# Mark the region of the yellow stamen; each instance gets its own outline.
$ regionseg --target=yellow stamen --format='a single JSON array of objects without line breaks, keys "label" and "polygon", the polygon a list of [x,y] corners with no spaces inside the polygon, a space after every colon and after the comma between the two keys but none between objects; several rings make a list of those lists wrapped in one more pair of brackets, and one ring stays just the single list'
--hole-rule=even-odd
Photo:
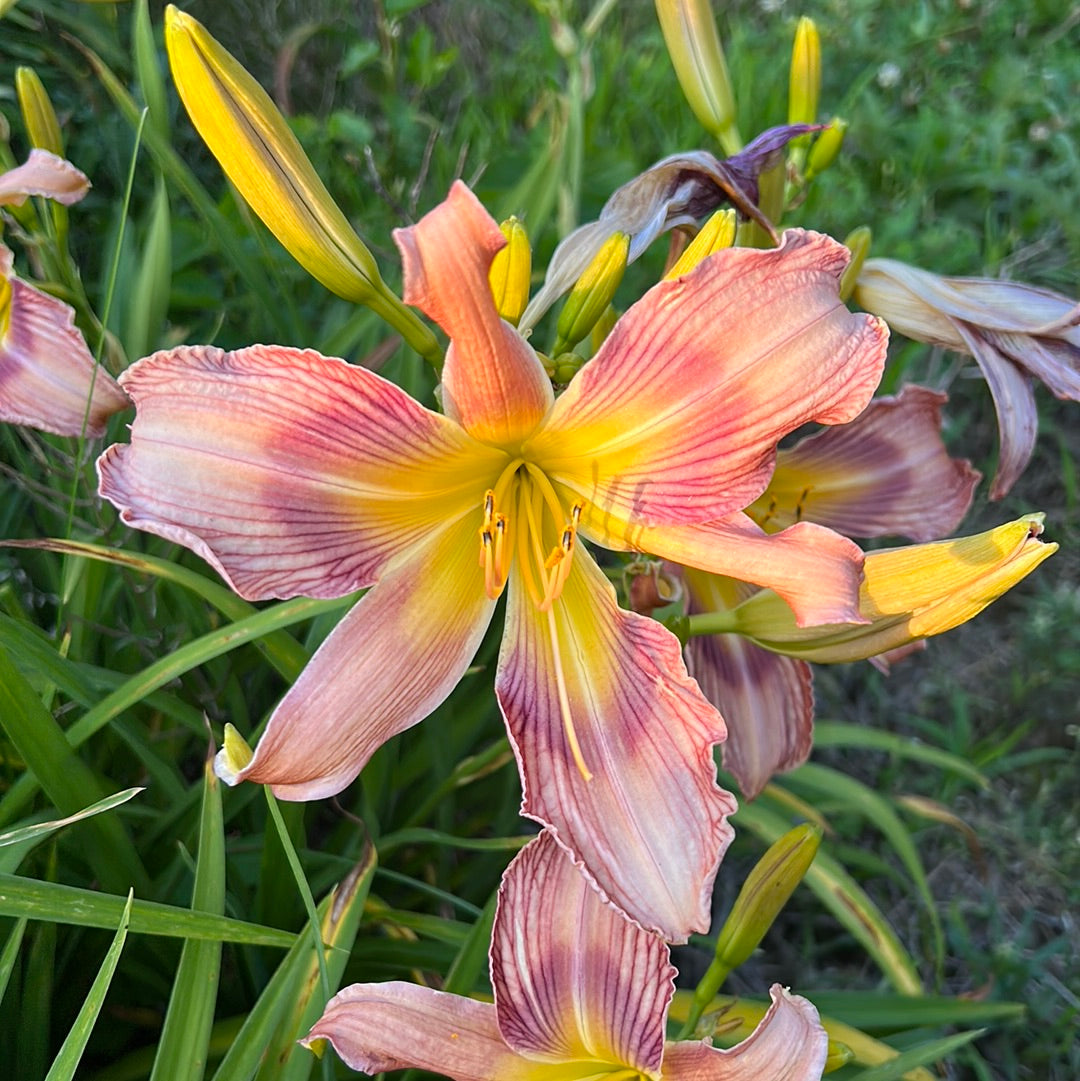
[{"label": "yellow stamen", "polygon": [[549,630],[561,717],[573,759],[584,781],[590,782],[593,776],[586,764],[576,734],[567,693],[554,614],[549,608],[547,612]]}]

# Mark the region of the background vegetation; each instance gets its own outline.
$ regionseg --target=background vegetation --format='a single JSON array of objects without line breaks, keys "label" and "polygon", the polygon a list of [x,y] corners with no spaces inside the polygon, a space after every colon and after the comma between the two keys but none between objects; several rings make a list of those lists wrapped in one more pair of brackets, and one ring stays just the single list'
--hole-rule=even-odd
[{"label": "background vegetation", "polygon": [[[824,850],[839,860],[889,918],[927,991],[971,1000],[971,1015],[895,1001],[882,968],[814,893],[804,887],[727,991],[758,994],[775,978],[902,1048],[980,1024],[989,1029],[942,1066],[945,1077],[1070,1079],[1080,1076],[1078,701],[1080,697],[1080,431],[1074,406],[1040,393],[1040,439],[1034,463],[1002,505],[987,506],[984,480],[965,534],[1037,509],[1061,551],[985,615],[883,675],[864,665],[818,670],[820,732],[812,764],[758,802],[788,822],[807,800],[831,827]],[[8,715],[0,748],[0,832],[69,811],[131,784],[148,788],[121,810],[35,843],[0,848],[0,870],[34,886],[22,909],[13,880],[0,881],[0,912],[37,914],[26,925],[0,918],[0,1059],[20,1078],[43,1078],[96,977],[120,915],[81,920],[83,897],[56,900],[39,885],[57,883],[121,896],[134,879],[138,898],[206,909],[215,797],[204,806],[204,757],[227,719],[250,734],[341,611],[296,609],[290,628],[232,647],[227,635],[249,611],[214,594],[215,578],[191,555],[123,529],[95,497],[92,473],[72,442],[4,426],[0,431],[0,535],[11,538],[80,537],[165,561],[171,575],[38,551],[0,550],[0,644],[12,660],[7,693],[52,736],[90,718],[93,734],[73,753],[40,740],[32,762]],[[196,0],[185,6],[274,93],[329,187],[392,279],[397,262],[389,233],[441,200],[454,176],[465,177],[496,215],[525,210],[541,267],[563,231],[595,214],[613,189],[665,154],[709,144],[681,97],[649,2],[612,4],[594,36],[585,35],[586,6],[559,2]],[[725,3],[720,20],[745,136],[786,119],[787,63],[796,16],[813,15],[825,49],[823,110],[851,120],[844,154],[789,220],[842,235],[863,222],[874,226],[875,251],[946,273],[1015,277],[1077,296],[1080,264],[1080,7],[1061,0],[821,0],[806,3]],[[357,783],[332,802],[281,808],[317,899],[375,844],[380,858],[341,982],[452,973],[450,986],[481,989],[492,890],[522,835],[518,781],[489,692],[495,641],[486,642],[472,675],[433,717],[382,750]],[[169,122],[160,129],[220,217],[212,228],[146,135],[136,169],[110,323],[113,364],[180,342],[304,344],[376,365],[419,395],[432,390],[425,370],[401,350],[388,358],[379,325],[309,280],[232,194],[169,91]],[[13,89],[18,64],[37,69],[63,122],[68,156],[94,180],[93,193],[70,213],[70,243],[94,311],[102,313],[135,134],[95,56],[138,101],[129,6],[22,0],[0,23],[0,106],[17,156],[27,149]],[[186,936],[137,933],[135,921],[78,1075],[100,1081],[181,1076],[157,1050]],[[298,931],[307,917],[259,789],[224,793],[224,914],[268,928]],[[949,444],[990,476],[997,440],[989,394],[969,360],[897,340],[885,389],[911,379],[949,389]],[[280,947],[226,944],[209,1053],[214,1068],[281,959]],[[721,919],[763,841],[744,827],[719,876],[715,910]],[[627,274],[628,297],[657,276],[662,250]],[[708,957],[705,939],[676,958],[687,982]],[[891,814],[927,876],[923,892],[898,844]],[[823,792],[819,770],[838,770],[858,786]],[[947,753],[934,762],[911,757],[912,742]],[[157,179],[164,172],[169,212],[163,219]]]}]

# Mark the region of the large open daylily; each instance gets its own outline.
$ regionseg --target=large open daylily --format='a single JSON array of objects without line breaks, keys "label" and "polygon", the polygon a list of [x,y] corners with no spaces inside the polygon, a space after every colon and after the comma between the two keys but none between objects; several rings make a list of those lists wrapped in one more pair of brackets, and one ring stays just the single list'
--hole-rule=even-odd
[{"label": "large open daylily", "polygon": [[[61,435],[78,435],[84,430],[94,436],[103,434],[106,418],[130,405],[127,397],[108,373],[98,367],[74,321],[74,310],[67,304],[33,287],[14,274],[12,252],[0,242],[0,420],[28,426]],[[25,164],[0,175],[0,204],[20,204],[28,196],[44,196],[68,205],[82,198],[90,186],[85,176],[71,164],[46,151],[33,150]]]},{"label": "large open daylily", "polygon": [[774,774],[797,767],[809,756],[813,735],[813,675],[809,662],[832,663],[878,658],[914,645],[966,622],[1022,579],[1058,548],[1038,540],[1042,517],[1034,515],[974,536],[867,553],[860,605],[866,623],[796,629],[784,604],[772,593],[693,570],[682,570],[687,607],[696,630],[711,626],[728,633],[696,634],[686,648],[688,667],[707,697],[721,710],[729,728],[722,759],[747,798],[755,797]]},{"label": "large open daylily", "polygon": [[774,985],[771,1009],[750,1037],[727,1051],[700,1040],[665,1041],[665,1019],[674,988],[668,946],[608,906],[590,888],[546,831],[517,856],[504,875],[493,930],[490,958],[494,1003],[481,1002],[402,982],[351,985],[335,995],[303,1043],[316,1049],[328,1041],[350,1067],[370,1073],[415,1066],[461,1081],[627,1081],[632,1078],[672,1081],[818,1081],[822,1075],[829,1042],[811,1003]]},{"label": "large open daylily", "polygon": [[445,202],[396,237],[404,259],[406,296],[451,337],[440,394],[446,415],[432,413],[371,372],[302,350],[257,346],[231,353],[208,347],[179,348],[136,363],[122,381],[138,406],[130,446],[111,447],[100,461],[101,489],[130,523],[199,551],[245,597],[336,596],[375,583],[333,632],[274,713],[251,762],[220,761],[226,779],[268,782],[284,798],[309,799],[340,792],[387,739],[424,718],[448,695],[472,659],[505,587],[508,605],[495,687],[522,773],[524,813],[549,826],[605,894],[635,918],[674,941],[707,927],[710,886],[730,832],[731,797],[716,786],[711,746],[724,737],[723,722],[686,674],[677,640],[656,622],[618,608],[613,588],[581,542],[585,536],[617,549],[638,548],[773,587],[787,599],[799,624],[854,619],[862,556],[849,540],[805,522],[770,537],[740,512],[767,484],[778,438],[808,420],[842,423],[862,410],[880,376],[887,334],[878,320],[848,312],[836,295],[846,249],[821,235],[791,231],[779,250],[722,252],[683,279],[658,285],[630,310],[557,401],[537,353],[496,313],[487,273],[504,236],[468,189],[458,182]]},{"label": "large open daylily", "polygon": [[1058,293],[1017,282],[976,278],[943,277],[892,259],[868,259],[859,272],[854,295],[860,306],[885,318],[897,333],[973,356],[987,381],[997,414],[1001,448],[997,471],[990,490],[990,499],[1004,498],[1026,466],[1033,451],[1039,421],[1030,377],[1040,380],[1058,397],[1080,402],[1080,303]]}]

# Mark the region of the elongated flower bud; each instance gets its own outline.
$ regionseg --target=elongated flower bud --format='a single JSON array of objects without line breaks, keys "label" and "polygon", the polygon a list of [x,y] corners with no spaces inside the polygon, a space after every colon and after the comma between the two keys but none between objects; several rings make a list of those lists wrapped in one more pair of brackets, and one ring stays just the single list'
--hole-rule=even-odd
[{"label": "elongated flower bud", "polygon": [[789,103],[788,124],[814,123],[816,119],[821,85],[821,50],[819,34],[815,23],[811,18],[804,16],[799,19],[796,29],[789,78]]},{"label": "elongated flower bud", "polygon": [[698,233],[665,275],[665,280],[672,280],[690,272],[709,255],[732,246],[735,239],[737,223],[735,209],[718,210],[704,223]]},{"label": "elongated flower bud", "polygon": [[501,223],[500,228],[507,241],[507,245],[494,256],[489,273],[489,278],[496,307],[501,317],[516,326],[528,303],[531,277],[531,249],[526,230],[518,218],[512,217]]},{"label": "elongated flower bud", "polygon": [[826,129],[822,131],[809,150],[805,175],[808,181],[828,168],[839,154],[848,125],[848,121],[837,117],[832,120]]},{"label": "elongated flower bud", "polygon": [[235,727],[230,723],[225,724],[223,745],[215,757],[214,770],[218,777],[230,784],[234,784],[236,775],[250,763],[254,753]]},{"label": "elongated flower bud", "polygon": [[871,249],[872,239],[872,232],[869,226],[864,225],[852,230],[845,238],[843,242],[851,253],[851,260],[842,275],[840,285],[840,296],[845,302],[850,299],[854,292],[859,274]]},{"label": "elongated flower bud", "polygon": [[352,302],[367,305],[400,331],[419,352],[431,358],[440,354],[433,335],[383,282],[374,258],[324,186],[295,136],[263,88],[197,21],[171,5],[166,9],[165,36],[172,75],[189,117],[237,190],[293,257],[329,290]]},{"label": "elongated flower bud", "polygon": [[667,48],[680,85],[694,114],[705,129],[718,138],[729,155],[741,149],[741,142],[735,128],[736,107],[731,83],[710,0],[656,0],[656,9]]},{"label": "elongated flower bud", "polygon": [[557,340],[552,352],[557,355],[570,349],[587,335],[603,315],[612,300],[625,272],[628,261],[630,237],[626,232],[616,232],[607,239],[572,289],[561,312],[557,325]]},{"label": "elongated flower bud", "polygon": [[31,145],[62,157],[64,152],[60,126],[46,90],[35,70],[28,67],[19,67],[16,72],[16,90],[24,123]]},{"label": "elongated flower bud", "polygon": [[720,964],[729,972],[746,961],[757,947],[810,866],[819,847],[822,835],[821,827],[811,824],[803,824],[791,830],[773,844],[756,865],[747,878],[718,937],[715,955]]},{"label": "elongated flower bud", "polygon": [[731,611],[729,629],[770,650],[815,662],[832,663],[865,659],[946,631],[968,621],[1032,571],[1057,550],[1058,544],[1040,542],[1043,514],[1032,514],[971,537],[869,552],[864,560],[864,580],[860,589],[859,610],[868,622],[861,624],[830,624],[798,629],[791,610],[774,592],[763,590]]}]

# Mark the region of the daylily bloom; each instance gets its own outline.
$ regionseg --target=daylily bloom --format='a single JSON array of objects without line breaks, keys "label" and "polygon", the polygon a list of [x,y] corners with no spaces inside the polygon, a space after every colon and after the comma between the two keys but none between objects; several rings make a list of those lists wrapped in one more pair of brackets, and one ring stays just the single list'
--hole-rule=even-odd
[{"label": "daylily bloom", "polygon": [[543,284],[528,305],[519,322],[523,330],[533,327],[561,294],[569,290],[612,236],[622,231],[631,237],[626,262],[634,263],[658,236],[679,226],[695,223],[728,201],[742,216],[758,223],[768,233],[775,237],[773,226],[758,208],[758,176],[778,163],[784,146],[796,136],[818,130],[818,125],[796,124],[767,129],[736,155],[720,161],[707,151],[694,151],[666,157],[617,189],[604,205],[597,220],[584,224],[564,238],[553,253]]},{"label": "daylily bloom", "polygon": [[1060,294],[1025,284],[991,279],[943,277],[892,259],[867,259],[856,281],[855,301],[866,310],[884,317],[892,328],[905,336],[973,356],[987,381],[997,414],[1001,449],[997,472],[990,489],[991,500],[1005,496],[1026,466],[1034,449],[1038,420],[1030,376],[1040,380],[1058,397],[1080,402],[1080,303]]},{"label": "daylily bloom", "polygon": [[813,736],[812,670],[808,662],[835,663],[892,656],[931,636],[943,633],[974,617],[1056,551],[1057,545],[1040,542],[1041,516],[1033,515],[976,536],[866,553],[860,606],[866,622],[796,629],[775,594],[693,570],[682,570],[691,620],[706,621],[725,633],[694,635],[686,647],[688,667],[704,693],[722,712],[728,725],[728,739],[723,746],[723,761],[748,799],[757,795],[774,774],[793,769],[808,758]]},{"label": "daylily bloom", "polygon": [[769,1012],[750,1037],[727,1051],[700,1040],[666,1041],[664,1024],[674,988],[668,946],[601,901],[546,831],[517,856],[505,873],[494,923],[490,956],[494,1003],[482,1002],[402,982],[351,985],[335,995],[302,1044],[318,1049],[327,1041],[350,1067],[370,1073],[415,1066],[461,1081],[554,1081],[644,1078],[668,1081],[819,1081],[825,1064],[829,1041],[811,1003],[774,985]]},{"label": "daylily bloom", "polygon": [[839,424],[862,410],[880,376],[887,334],[878,320],[848,312],[835,292],[847,251],[825,236],[792,231],[776,251],[723,251],[679,281],[660,283],[629,311],[557,401],[538,355],[496,312],[488,279],[490,260],[506,239],[466,186],[457,182],[446,201],[395,238],[404,258],[405,297],[451,337],[440,392],[445,415],[432,413],[369,371],[307,351],[259,345],[232,353],[209,347],[176,348],[136,363],[122,378],[138,407],[130,446],[111,447],[100,461],[101,492],[119,507],[124,521],[192,547],[246,597],[337,596],[375,584],[332,633],[274,713],[250,763],[218,759],[225,779],[267,782],[283,798],[310,799],[339,793],[387,739],[421,720],[448,695],[470,663],[505,588],[508,606],[495,686],[522,776],[523,813],[549,826],[605,895],[647,927],[674,941],[708,925],[708,896],[730,829],[731,797],[716,786],[711,746],[724,737],[723,722],[686,674],[676,638],[654,621],[619,609],[613,588],[581,542],[586,537],[620,550],[639,548],[774,587],[793,605],[799,624],[855,619],[861,556],[849,540],[804,522],[771,537],[739,513],[767,484],[778,438],[811,418]]},{"label": "daylily bloom", "polygon": [[[93,437],[103,434],[106,418],[131,404],[109,374],[98,367],[74,321],[73,308],[26,283],[14,274],[12,252],[0,243],[0,420],[63,435],[78,435],[84,430]],[[90,184],[78,168],[46,151],[32,150],[26,163],[0,176],[0,204],[21,204],[28,195],[46,196],[68,205],[83,197]]]},{"label": "daylily bloom", "polygon": [[[923,542],[953,533],[968,509],[979,475],[967,461],[950,458],[941,437],[943,394],[910,384],[894,397],[877,397],[853,423],[823,429],[778,452],[777,466],[767,489],[746,512],[769,532],[799,521],[813,521],[848,536],[873,537],[899,535]],[[754,798],[774,774],[795,768],[808,758],[812,745],[814,699],[810,666],[801,660],[768,651],[735,634],[694,636],[686,648],[689,671],[725,719],[729,735],[722,748],[724,766],[736,779],[745,797]],[[699,571],[685,571],[686,608],[690,614],[728,611],[757,592],[753,587]]]}]

